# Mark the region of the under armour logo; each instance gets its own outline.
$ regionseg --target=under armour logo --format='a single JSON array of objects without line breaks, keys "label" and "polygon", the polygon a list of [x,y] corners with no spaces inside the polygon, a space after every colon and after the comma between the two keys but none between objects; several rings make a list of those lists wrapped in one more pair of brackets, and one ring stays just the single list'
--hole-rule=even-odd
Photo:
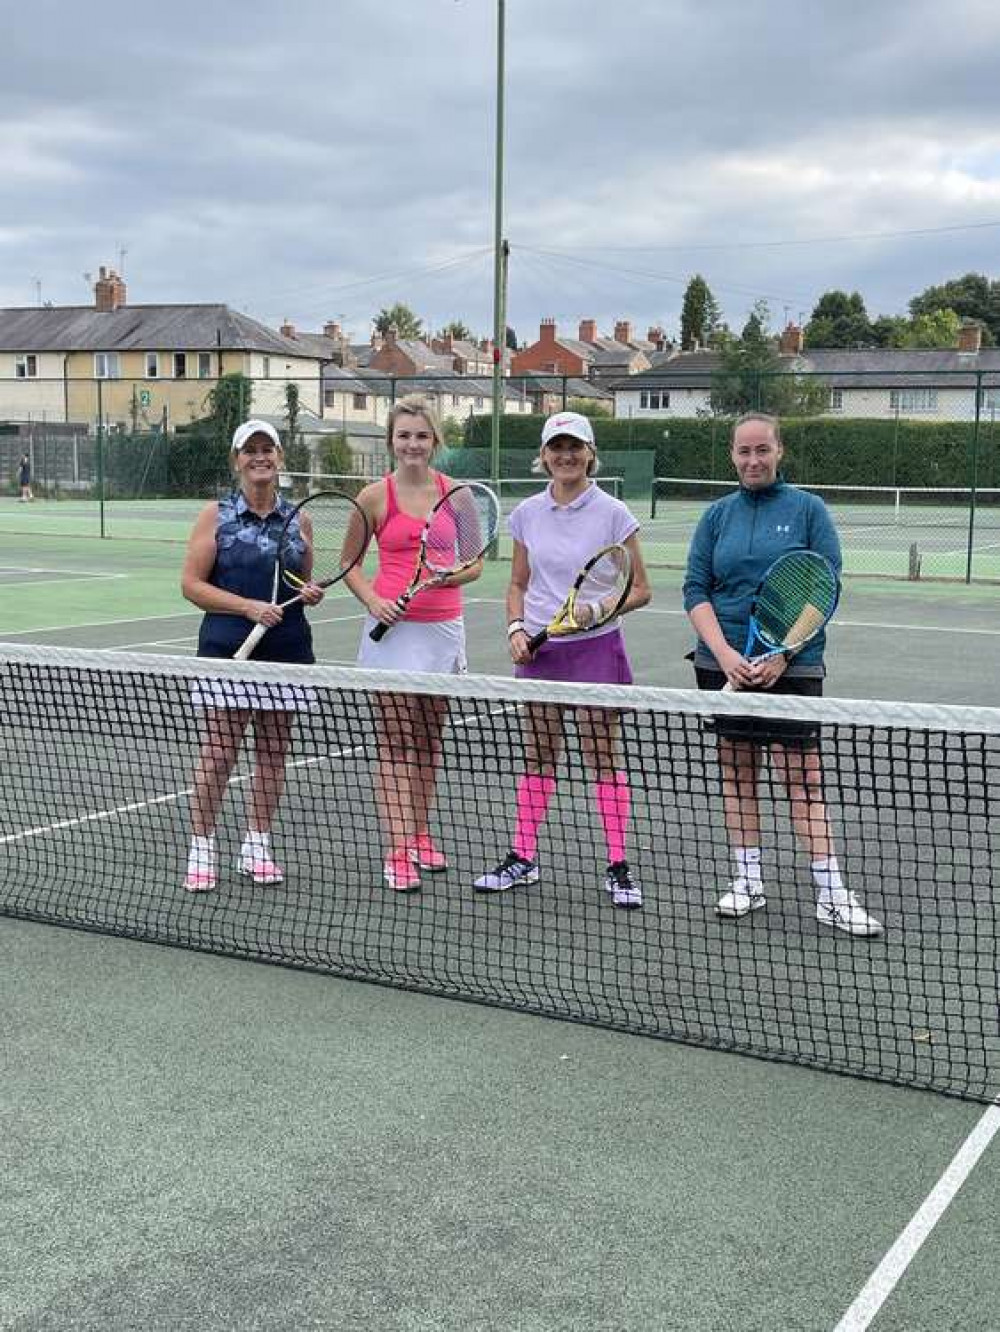
[{"label": "under armour logo", "polygon": [[790,533],[790,523],[785,525],[776,525],[775,530],[778,533]]}]

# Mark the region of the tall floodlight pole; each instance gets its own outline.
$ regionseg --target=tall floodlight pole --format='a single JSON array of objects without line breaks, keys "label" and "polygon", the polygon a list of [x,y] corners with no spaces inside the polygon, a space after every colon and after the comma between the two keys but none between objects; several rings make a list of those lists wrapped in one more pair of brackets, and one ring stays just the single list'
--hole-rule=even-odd
[{"label": "tall floodlight pole", "polygon": [[497,0],[496,140],[495,159],[494,298],[493,367],[491,434],[491,479],[495,488],[500,484],[500,430],[503,405],[503,368],[506,327],[505,298],[505,260],[503,234],[504,81],[505,0]]}]

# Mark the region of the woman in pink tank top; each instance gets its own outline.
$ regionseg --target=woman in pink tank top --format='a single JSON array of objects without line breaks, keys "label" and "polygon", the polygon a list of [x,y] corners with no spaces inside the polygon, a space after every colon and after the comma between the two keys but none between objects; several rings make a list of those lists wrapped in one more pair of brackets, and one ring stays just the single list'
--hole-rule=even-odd
[{"label": "woman in pink tank top", "polygon": [[[482,562],[419,594],[402,613],[396,602],[409,584],[417,563],[421,533],[431,509],[452,483],[430,465],[443,440],[440,424],[427,399],[413,395],[399,400],[389,412],[386,429],[387,446],[395,467],[392,473],[363,489],[357,497],[377,542],[379,558],[375,576],[369,579],[361,562],[344,579],[367,610],[357,661],[364,667],[412,672],[463,673],[466,668],[461,585],[480,577]],[[446,698],[406,694],[383,694],[375,704],[381,733],[376,768],[376,800],[386,841],[383,870],[386,881],[396,891],[410,892],[420,888],[420,873],[445,870],[448,863],[431,836],[428,824],[441,757],[442,737],[448,706]],[[384,637],[373,643],[369,633],[379,622],[390,627]]]}]

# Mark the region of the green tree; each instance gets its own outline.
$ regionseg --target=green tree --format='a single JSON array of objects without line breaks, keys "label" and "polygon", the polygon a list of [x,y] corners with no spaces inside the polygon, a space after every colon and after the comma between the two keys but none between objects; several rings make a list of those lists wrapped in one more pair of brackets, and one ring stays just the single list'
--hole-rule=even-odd
[{"label": "green tree", "polygon": [[205,400],[208,413],[207,423],[213,437],[229,446],[233,434],[237,426],[250,417],[253,394],[253,385],[251,380],[239,371],[221,377],[207,395]]},{"label": "green tree", "polygon": [[442,432],[446,447],[462,447],[465,442],[465,430],[463,422],[453,416],[446,416],[442,422]]},{"label": "green tree", "polygon": [[317,457],[321,473],[328,476],[345,477],[353,474],[353,453],[344,432],[340,431],[334,433],[323,435],[317,450]]},{"label": "green tree", "polygon": [[829,290],[820,297],[804,330],[804,340],[806,348],[854,348],[871,346],[875,339],[862,296],[857,291],[849,294],[839,290]]},{"label": "green tree", "polygon": [[505,347],[513,352],[518,350],[518,342],[515,330],[511,326],[507,325],[505,329]]},{"label": "green tree", "polygon": [[308,447],[298,427],[300,408],[300,395],[298,385],[290,380],[285,387],[285,400],[286,422],[284,437],[285,468],[292,473],[308,472],[310,464]]},{"label": "green tree", "polygon": [[957,345],[958,333],[962,322],[957,313],[950,309],[940,309],[932,312],[919,314],[913,318],[903,330],[900,339],[895,346],[907,348],[953,348]]},{"label": "green tree", "polygon": [[404,304],[397,302],[390,307],[381,309],[374,322],[376,331],[384,337],[391,328],[395,328],[397,335],[404,339],[419,339],[423,337],[422,320],[417,317],[409,307]]},{"label": "green tree", "polygon": [[689,282],[684,295],[681,316],[681,350],[692,350],[697,345],[704,347],[712,344],[720,323],[720,310],[704,278],[697,273]]},{"label": "green tree", "polygon": [[904,316],[886,316],[882,315],[872,321],[872,335],[875,346],[881,348],[890,348],[902,346],[910,323]]},{"label": "green tree", "polygon": [[450,334],[453,339],[461,341],[474,341],[474,335],[470,329],[460,320],[452,320],[441,329],[438,335],[441,339]]},{"label": "green tree", "polygon": [[961,318],[980,321],[988,334],[983,340],[988,346],[1000,342],[1000,280],[991,279],[985,275],[970,272],[939,285],[929,287],[909,301],[910,315],[914,318],[944,310],[952,310]]},{"label": "green tree", "polygon": [[713,414],[730,417],[749,411],[763,411],[782,416],[804,416],[817,414],[825,410],[829,399],[829,387],[824,382],[783,371],[775,340],[769,330],[769,312],[766,302],[758,301],[754,306],[739,338],[725,340],[719,348],[719,365],[713,377],[709,398]]}]

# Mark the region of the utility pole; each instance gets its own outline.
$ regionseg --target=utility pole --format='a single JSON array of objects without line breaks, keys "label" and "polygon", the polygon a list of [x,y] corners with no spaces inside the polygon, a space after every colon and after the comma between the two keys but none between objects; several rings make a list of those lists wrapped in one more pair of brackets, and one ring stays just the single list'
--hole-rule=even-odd
[{"label": "utility pole", "polygon": [[506,317],[506,244],[503,239],[504,97],[505,45],[505,0],[497,0],[496,136],[495,169],[494,285],[493,379],[492,390],[491,449],[491,479],[495,488],[499,489],[500,471],[500,430],[503,405],[503,375]]}]

